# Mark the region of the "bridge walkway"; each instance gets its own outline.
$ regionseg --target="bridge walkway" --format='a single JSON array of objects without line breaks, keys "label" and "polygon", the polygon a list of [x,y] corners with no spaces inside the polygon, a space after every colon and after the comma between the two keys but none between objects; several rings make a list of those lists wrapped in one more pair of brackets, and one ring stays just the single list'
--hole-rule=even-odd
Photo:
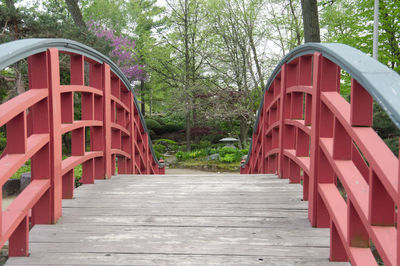
[{"label": "bridge walkway", "polygon": [[256,265],[260,264],[275,265],[336,265],[329,261],[329,229],[312,228],[307,218],[307,203],[301,201],[302,189],[300,184],[288,184],[288,179],[279,179],[273,175],[203,174],[205,175],[118,175],[109,180],[96,180],[95,185],[85,185],[76,189],[74,199],[70,200],[63,200],[63,216],[56,225],[36,225],[30,232],[30,257],[11,257],[5,265],[197,265]]}]

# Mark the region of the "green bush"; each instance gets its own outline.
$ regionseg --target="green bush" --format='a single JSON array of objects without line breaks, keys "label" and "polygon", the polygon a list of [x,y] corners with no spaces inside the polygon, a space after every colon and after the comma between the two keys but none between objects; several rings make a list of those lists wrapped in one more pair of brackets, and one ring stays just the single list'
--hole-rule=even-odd
[{"label": "green bush", "polygon": [[179,151],[176,153],[176,157],[178,161],[185,161],[185,160],[189,159],[189,153],[187,152]]},{"label": "green bush", "polygon": [[249,152],[247,151],[249,150],[245,149],[240,150],[235,148],[229,147],[222,147],[224,148],[220,148],[218,152],[220,156],[220,161],[225,163],[240,162],[242,158],[242,156],[246,155]]},{"label": "green bush", "polygon": [[396,137],[392,138],[384,139],[384,141],[386,144],[396,156],[398,156],[399,146],[399,141],[398,137]]},{"label": "green bush", "polygon": [[177,143],[175,141],[168,139],[159,139],[153,142],[156,144],[163,145],[166,149],[168,151],[177,151],[179,147]]},{"label": "green bush", "polygon": [[189,157],[193,159],[196,158],[207,156],[207,151],[203,149],[199,149],[201,150],[196,150],[189,153]]},{"label": "green bush", "polygon": [[153,147],[154,151],[155,151],[162,154],[166,152],[166,147],[164,145],[160,144],[154,144]]},{"label": "green bush", "polygon": [[248,149],[244,149],[240,150],[240,151],[242,155],[242,156],[247,155],[248,155]]},{"label": "green bush", "polygon": [[145,118],[145,122],[148,130],[151,131],[151,130],[155,132],[154,133],[158,135],[163,133],[164,131],[164,130],[160,123],[153,119],[147,118]]},{"label": "green bush", "polygon": [[221,147],[223,148],[219,149],[219,154],[221,158],[225,156],[227,154],[236,154],[239,150],[235,148],[231,147]]},{"label": "green bush", "polygon": [[207,140],[202,140],[199,145],[201,149],[205,149],[211,147],[211,142]]},{"label": "green bush", "polygon": [[167,132],[171,132],[169,133],[177,132],[185,128],[181,125],[169,123],[168,123],[163,126],[163,127],[166,133]]},{"label": "green bush", "polygon": [[220,161],[226,163],[231,163],[237,161],[236,156],[237,158],[236,154],[226,154],[222,157],[220,157]]},{"label": "green bush", "polygon": [[165,145],[167,144],[174,145],[178,144],[174,141],[169,139],[157,139],[159,140],[155,140],[155,144],[161,144]]},{"label": "green bush", "polygon": [[0,155],[3,152],[7,144],[7,140],[4,132],[0,132]]},{"label": "green bush", "polygon": [[196,150],[201,149],[200,145],[198,144],[191,144],[191,150]]}]

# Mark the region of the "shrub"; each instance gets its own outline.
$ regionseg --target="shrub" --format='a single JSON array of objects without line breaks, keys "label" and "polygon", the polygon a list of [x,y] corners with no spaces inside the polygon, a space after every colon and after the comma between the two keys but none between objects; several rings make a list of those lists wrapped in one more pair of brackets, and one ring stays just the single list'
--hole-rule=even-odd
[{"label": "shrub", "polygon": [[163,129],[161,125],[156,120],[148,118],[145,118],[145,122],[148,130],[150,131],[154,131],[155,134],[162,134],[164,130]]},{"label": "shrub", "polygon": [[177,132],[183,129],[184,127],[181,125],[169,123],[164,126],[163,127],[165,131],[165,132],[174,133],[172,132]]},{"label": "shrub", "polygon": [[196,150],[200,149],[200,145],[198,144],[191,144],[191,150]]},{"label": "shrub", "polygon": [[7,140],[4,132],[0,132],[0,155],[3,152],[6,147],[7,143]]},{"label": "shrub", "polygon": [[214,154],[218,153],[218,150],[214,148],[208,148],[208,155]]},{"label": "shrub", "polygon": [[189,153],[187,152],[178,151],[176,154],[176,157],[178,161],[184,161],[188,159],[189,159]]},{"label": "shrub", "polygon": [[393,138],[383,139],[386,144],[396,156],[398,156],[399,146],[399,141],[397,137]]},{"label": "shrub", "polygon": [[154,142],[156,146],[157,145],[163,145],[166,149],[168,151],[177,151],[179,147],[178,148],[178,144],[174,141],[169,139],[159,139]]},{"label": "shrub", "polygon": [[153,147],[154,151],[159,153],[162,154],[166,152],[166,147],[164,145],[160,144],[154,144]]},{"label": "shrub", "polygon": [[227,154],[234,154],[238,152],[239,150],[235,148],[231,147],[221,147],[223,148],[219,149],[219,154],[221,157],[221,158],[225,156]]},{"label": "shrub", "polygon": [[155,141],[155,144],[160,144],[167,145],[169,144],[174,145],[178,144],[174,141],[169,139],[159,139]]},{"label": "shrub", "polygon": [[207,140],[202,140],[199,145],[201,149],[205,149],[211,147],[211,142]]},{"label": "shrub", "polygon": [[242,156],[247,155],[248,155],[248,149],[244,149],[240,150],[240,151],[242,155]]},{"label": "shrub", "polygon": [[225,154],[225,156],[221,157],[220,156],[220,161],[226,163],[231,163],[236,161],[236,155],[234,154]]},{"label": "shrub", "polygon": [[199,149],[201,150],[196,150],[189,153],[189,157],[193,159],[196,158],[207,156],[207,151],[203,149]]}]

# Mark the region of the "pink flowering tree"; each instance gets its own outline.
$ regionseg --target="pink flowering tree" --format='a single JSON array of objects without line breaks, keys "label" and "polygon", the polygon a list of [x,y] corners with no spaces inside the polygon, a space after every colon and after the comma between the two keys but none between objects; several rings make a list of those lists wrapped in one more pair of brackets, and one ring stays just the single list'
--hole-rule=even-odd
[{"label": "pink flowering tree", "polygon": [[112,49],[109,55],[116,63],[121,70],[130,81],[138,80],[139,81],[143,81],[147,79],[147,76],[143,65],[138,64],[139,58],[136,52],[135,47],[135,41],[132,40],[120,34],[118,35],[114,30],[105,28],[99,24],[93,21],[87,23],[89,30],[93,32],[98,38],[102,38],[109,42]]}]

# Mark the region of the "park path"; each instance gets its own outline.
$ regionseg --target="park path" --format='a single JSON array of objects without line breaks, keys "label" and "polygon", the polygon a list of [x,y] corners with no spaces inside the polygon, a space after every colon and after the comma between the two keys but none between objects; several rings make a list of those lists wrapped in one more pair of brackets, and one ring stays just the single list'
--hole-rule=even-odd
[{"label": "park path", "polygon": [[36,225],[30,232],[30,257],[9,258],[6,265],[260,265],[336,265],[329,262],[329,229],[320,229],[312,228],[307,219],[307,203],[301,200],[302,190],[299,184],[291,184],[273,175],[247,175],[210,173],[193,170],[167,170],[166,176],[127,175],[114,176],[111,180],[96,180],[95,185],[84,185],[75,190],[74,200],[63,200],[63,216],[56,225]]}]

